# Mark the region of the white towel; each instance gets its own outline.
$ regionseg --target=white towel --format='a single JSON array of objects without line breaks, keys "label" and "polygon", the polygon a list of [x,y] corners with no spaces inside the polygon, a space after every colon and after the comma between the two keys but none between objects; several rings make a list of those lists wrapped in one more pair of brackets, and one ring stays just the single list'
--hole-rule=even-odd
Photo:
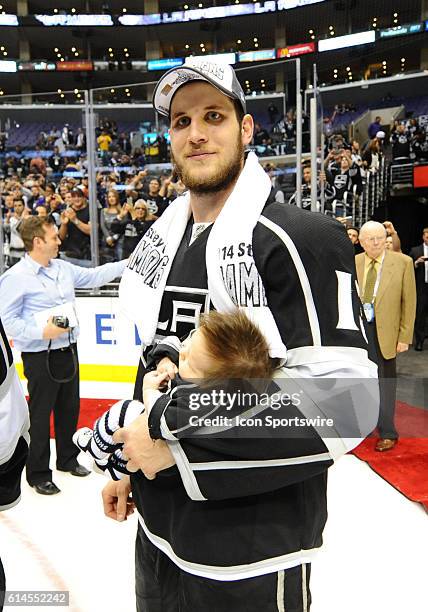
[{"label": "white towel", "polygon": [[[249,152],[245,165],[231,194],[213,225],[207,244],[206,256],[209,296],[216,310],[226,313],[237,307],[244,309],[247,315],[259,326],[269,345],[271,357],[286,358],[286,350],[271,312],[267,305],[265,290],[253,257],[252,236],[271,189],[270,179],[261,167],[255,154]],[[190,214],[190,194],[186,193],[174,201],[143,237],[130,258],[119,287],[119,296],[122,310],[136,324],[144,348],[152,343],[156,330],[162,296],[173,260],[186,228]]]}]

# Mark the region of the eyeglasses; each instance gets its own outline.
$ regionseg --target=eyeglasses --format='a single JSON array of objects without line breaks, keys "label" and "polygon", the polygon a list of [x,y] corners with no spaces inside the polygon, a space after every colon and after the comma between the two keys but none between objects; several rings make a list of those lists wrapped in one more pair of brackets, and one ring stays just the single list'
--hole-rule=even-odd
[{"label": "eyeglasses", "polygon": [[375,241],[380,242],[386,240],[386,235],[384,235],[382,236],[367,237],[362,239],[365,240],[369,242],[374,243]]}]

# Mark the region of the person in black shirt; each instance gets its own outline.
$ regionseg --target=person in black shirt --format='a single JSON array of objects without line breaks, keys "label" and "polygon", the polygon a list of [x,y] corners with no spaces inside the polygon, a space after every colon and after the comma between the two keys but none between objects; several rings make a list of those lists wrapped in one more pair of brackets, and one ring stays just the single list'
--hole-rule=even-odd
[{"label": "person in black shirt", "polygon": [[111,223],[111,231],[119,236],[123,235],[123,258],[128,258],[131,254],[139,242],[141,238],[146,232],[156,219],[148,210],[148,206],[142,198],[136,201],[134,206],[127,202],[123,207],[121,211]]},{"label": "person in black shirt", "polygon": [[60,253],[60,258],[71,263],[85,267],[92,267],[90,243],[90,232],[89,207],[86,199],[82,191],[78,187],[71,190],[72,201],[72,205],[61,213],[61,225],[59,229],[59,237],[62,242],[62,249]]},{"label": "person in black shirt", "polygon": [[159,179],[155,177],[150,179],[148,187],[148,192],[141,194],[141,196],[147,204],[149,212],[157,217],[160,217],[167,207],[169,203],[168,199],[161,196],[159,192],[161,188],[161,184]]},{"label": "person in black shirt", "polygon": [[405,125],[400,124],[391,136],[392,152],[392,156],[394,160],[402,158],[409,158],[411,151],[411,135],[406,129]]}]

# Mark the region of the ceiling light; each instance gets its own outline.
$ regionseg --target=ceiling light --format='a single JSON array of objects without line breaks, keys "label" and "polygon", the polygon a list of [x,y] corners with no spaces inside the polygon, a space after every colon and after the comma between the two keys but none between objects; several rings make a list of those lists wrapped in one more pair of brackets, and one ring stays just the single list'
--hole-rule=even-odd
[{"label": "ceiling light", "polygon": [[335,75],[334,73],[334,78],[338,78],[337,72]]},{"label": "ceiling light", "polygon": [[71,13],[75,13],[76,11],[76,9],[75,8],[71,8]]},{"label": "ceiling light", "polygon": [[123,48],[124,52],[128,52],[128,48],[124,48],[124,50]]},{"label": "ceiling light", "polygon": [[71,49],[72,52],[75,52],[76,50],[75,46],[74,48],[73,46]]},{"label": "ceiling light", "polygon": [[185,46],[186,49],[189,49],[189,45],[187,43]]},{"label": "ceiling light", "polygon": [[109,54],[112,59],[114,56],[114,55],[115,54],[111,53]]},{"label": "ceiling light", "polygon": [[0,96],[4,95],[4,91],[0,89]]},{"label": "ceiling light", "polygon": [[335,33],[333,29],[331,32],[330,30],[330,35],[333,36],[335,35]]},{"label": "ceiling light", "polygon": [[53,12],[56,14],[57,12],[58,14],[58,10],[56,7]]},{"label": "ceiling light", "polygon": [[113,87],[110,91],[111,93],[115,93],[115,89]]},{"label": "ceiling light", "polygon": [[127,88],[126,87],[125,92],[129,92],[129,88]]},{"label": "ceiling light", "polygon": [[56,52],[57,54],[59,50],[56,46],[54,49],[55,54]]},{"label": "ceiling light", "polygon": [[3,56],[7,56],[8,55],[7,51],[4,51],[3,54]]},{"label": "ceiling light", "polygon": [[62,92],[60,96],[62,98],[64,98],[65,96]]},{"label": "ceiling light", "polygon": [[242,40],[241,42],[241,39],[238,39],[237,42],[237,44],[241,44]]},{"label": "ceiling light", "polygon": [[330,25],[329,28],[329,30],[333,30],[334,29],[333,26]]},{"label": "ceiling light", "polygon": [[128,9],[124,8],[122,9],[123,13],[126,13],[128,11],[126,10]]},{"label": "ceiling light", "polygon": [[345,69],[348,71],[352,70],[351,69],[349,66]]},{"label": "ceiling light", "polygon": [[132,95],[128,92],[126,95],[129,97]]},{"label": "ceiling light", "polygon": [[313,34],[314,32],[311,28],[309,31],[309,34]]},{"label": "ceiling light", "polygon": [[407,60],[404,58],[405,57],[401,58],[401,62],[405,62]]},{"label": "ceiling light", "polygon": [[394,18],[398,17],[398,13],[396,11],[393,15]]},{"label": "ceiling light", "polygon": [[61,91],[63,90],[59,89],[57,91],[59,94],[63,92]]},{"label": "ceiling light", "polygon": [[111,47],[107,50],[110,52],[114,51],[113,50]]},{"label": "ceiling light", "polygon": [[198,5],[199,8],[202,8],[203,6],[202,2],[201,4],[200,2]]},{"label": "ceiling light", "polygon": [[255,43],[254,45],[257,49],[259,45],[258,44],[258,43]]},{"label": "ceiling light", "polygon": [[186,3],[184,6],[184,10],[187,10],[188,9],[188,5]]},{"label": "ceiling light", "polygon": [[128,58],[129,57],[129,53],[126,53],[125,56],[126,57]]},{"label": "ceiling light", "polygon": [[80,98],[81,96],[81,94],[79,93],[77,93],[77,97]]},{"label": "ceiling light", "polygon": [[252,39],[254,40],[252,41],[257,42],[258,40],[258,38],[256,37]]},{"label": "ceiling light", "polygon": [[78,57],[80,55],[78,54],[80,53],[76,52],[74,53],[75,57]]},{"label": "ceiling light", "polygon": [[74,89],[74,93],[77,94],[79,90],[78,89]]},{"label": "ceiling light", "polygon": [[315,36],[313,35],[311,35],[311,39],[314,40],[315,40]]},{"label": "ceiling light", "polygon": [[266,81],[263,79],[261,79],[261,83],[264,83]]},{"label": "ceiling light", "polygon": [[61,62],[64,62],[64,58],[62,56],[60,59]]}]

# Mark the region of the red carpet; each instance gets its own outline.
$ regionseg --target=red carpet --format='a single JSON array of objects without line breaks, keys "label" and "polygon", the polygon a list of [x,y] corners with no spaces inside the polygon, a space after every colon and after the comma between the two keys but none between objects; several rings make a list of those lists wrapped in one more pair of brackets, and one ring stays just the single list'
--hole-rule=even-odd
[{"label": "red carpet", "polygon": [[373,470],[404,495],[411,500],[422,503],[428,512],[428,411],[420,408],[416,408],[403,402],[397,402],[396,415],[396,424],[400,437],[399,441],[395,448],[390,451],[382,453],[374,451],[374,446],[378,436],[372,436],[364,441],[352,452],[359,458],[367,462]]},{"label": "red carpet", "polygon": [[[397,402],[396,417],[396,425],[400,435],[400,441],[394,449],[385,453],[374,452],[374,448],[376,437],[373,436],[367,439],[352,452],[359,458],[368,463],[372,469],[409,499],[423,504],[428,512],[428,410],[414,407],[402,402]],[[86,426],[92,427],[95,420],[117,400],[111,399],[81,399],[81,407],[78,427]],[[53,427],[51,418],[51,437],[53,437]]]},{"label": "red carpet", "polygon": [[[110,408],[117,400],[111,399],[85,399],[81,398],[80,403],[80,414],[78,423],[78,427],[88,427],[92,428],[95,420],[104,412]],[[51,412],[51,438],[54,438],[53,415]]]}]

